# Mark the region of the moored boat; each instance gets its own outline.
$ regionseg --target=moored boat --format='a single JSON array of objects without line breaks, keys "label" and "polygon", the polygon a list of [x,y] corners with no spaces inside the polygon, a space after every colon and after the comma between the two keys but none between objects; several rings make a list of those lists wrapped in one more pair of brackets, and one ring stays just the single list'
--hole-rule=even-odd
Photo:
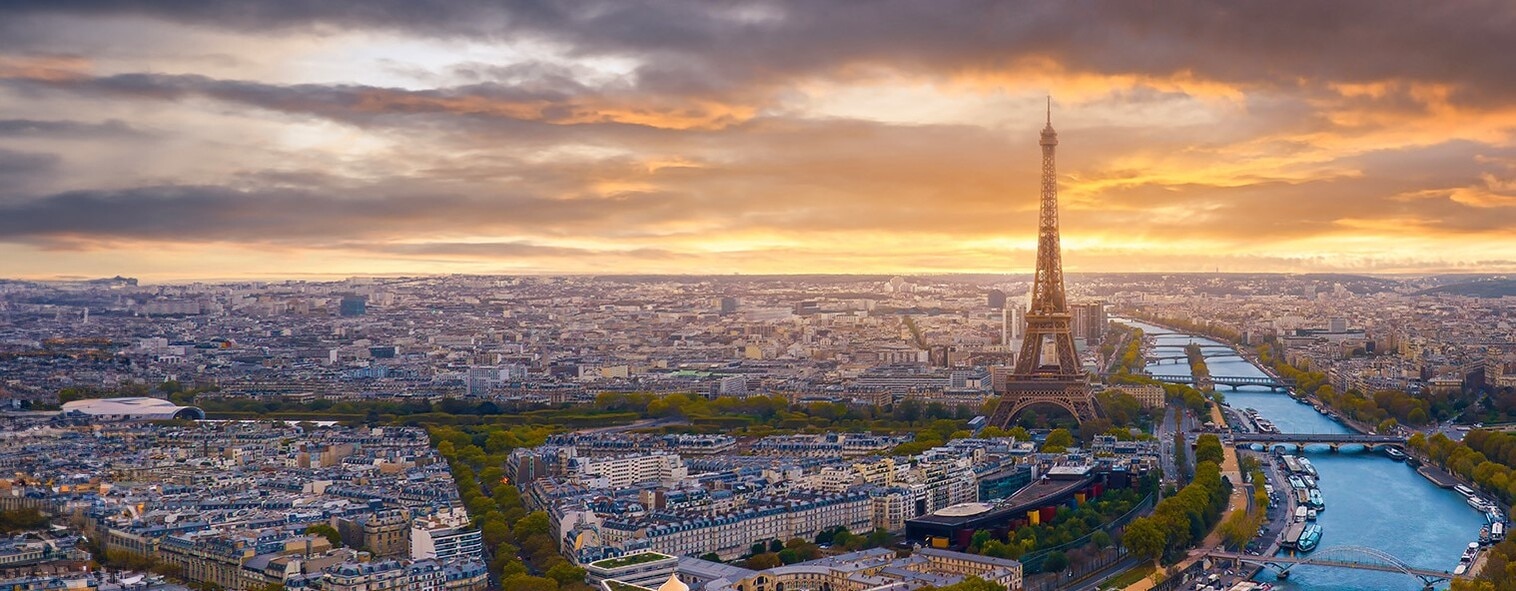
[{"label": "moored boat", "polygon": [[1396,448],[1387,448],[1385,452],[1387,456],[1396,461],[1405,461],[1408,455]]},{"label": "moored boat", "polygon": [[1301,523],[1295,523],[1288,526],[1284,532],[1280,540],[1281,547],[1286,548],[1296,548],[1298,545],[1304,533],[1305,528],[1307,524]]},{"label": "moored boat", "polygon": [[1320,525],[1313,523],[1306,525],[1296,545],[1297,549],[1303,552],[1309,552],[1315,549],[1319,543],[1323,531]]},{"label": "moored boat", "polygon": [[1309,505],[1313,508],[1319,511],[1324,509],[1324,499],[1319,489],[1311,488],[1309,491]]}]

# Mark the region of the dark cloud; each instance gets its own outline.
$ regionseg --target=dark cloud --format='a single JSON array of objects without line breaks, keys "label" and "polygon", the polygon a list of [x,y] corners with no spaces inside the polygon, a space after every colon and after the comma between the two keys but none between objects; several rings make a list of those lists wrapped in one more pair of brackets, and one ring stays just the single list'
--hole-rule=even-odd
[{"label": "dark cloud", "polygon": [[0,148],[0,204],[9,199],[24,195],[39,188],[51,178],[55,176],[62,161],[56,154],[18,151]]},{"label": "dark cloud", "polygon": [[689,254],[654,248],[636,248],[621,250],[594,249],[543,245],[519,241],[515,242],[433,242],[411,243],[345,243],[334,246],[339,248],[398,255],[471,259],[548,258],[563,258],[567,259],[612,256],[620,256],[641,259],[683,259],[692,258]]},{"label": "dark cloud", "polygon": [[40,153],[24,152],[0,149],[0,175],[26,174],[50,171],[57,165],[60,159],[56,155]]},{"label": "dark cloud", "polygon": [[617,224],[642,227],[661,219],[680,219],[681,201],[676,197],[654,194],[626,194],[614,199],[544,199],[518,196],[470,197],[440,193],[388,195],[386,187],[371,186],[335,196],[331,190],[249,189],[209,186],[161,186],[114,190],[71,191],[37,198],[0,201],[0,240],[15,242],[65,238],[79,241],[144,240],[175,242],[230,241],[265,243],[329,244],[344,239],[378,236],[390,238],[427,233],[493,231],[505,235],[527,233],[569,235],[593,228],[606,236],[615,236]]},{"label": "dark cloud", "polygon": [[120,120],[111,120],[97,123],[62,120],[0,119],[0,138],[12,137],[94,139],[121,137],[137,137],[144,134]]},{"label": "dark cloud", "polygon": [[61,158],[54,154],[16,151],[0,148],[0,198],[21,194],[52,175],[61,163]]},{"label": "dark cloud", "polygon": [[[0,150],[0,241],[52,246],[118,242],[239,243],[361,251],[413,261],[535,258],[561,261],[617,258],[689,263],[723,240],[719,250],[775,267],[790,259],[846,270],[853,263],[952,269],[966,258],[993,260],[994,248],[959,248],[963,242],[1029,235],[1035,227],[1039,121],[1012,124],[988,111],[1049,85],[1069,84],[1081,122],[1063,129],[1064,229],[1070,237],[1096,236],[1113,245],[1072,253],[1070,260],[1112,266],[1167,239],[1213,240],[1235,252],[1372,229],[1446,238],[1516,231],[1512,149],[1470,120],[1508,126],[1509,116],[1488,114],[1516,103],[1516,41],[1509,2],[1408,5],[1349,2],[1155,6],[1118,3],[880,2],[459,2],[129,1],[0,3],[0,49],[0,104],[26,107],[0,123],[0,140],[129,138],[133,141],[50,143],[71,165],[64,176],[58,155]],[[99,27],[100,15],[133,15],[211,29],[253,32],[272,44],[377,28],[424,36],[517,42],[550,58],[502,65],[481,61],[473,51],[451,66],[366,60],[345,48],[291,49],[303,59],[351,61],[354,68],[441,86],[421,89],[348,83],[286,84],[255,79],[279,57],[218,64],[218,77],[199,75],[208,62],[166,42],[129,58],[108,55],[109,38],[74,55],[69,43]],[[859,113],[892,105],[925,85],[948,113]],[[1237,264],[1325,266],[1327,261],[1282,254]],[[1440,118],[1480,141],[1448,141],[1428,129]],[[592,67],[596,56],[639,65],[623,77]],[[308,71],[293,63],[288,79],[335,80],[324,63]],[[851,83],[867,88],[895,85],[876,103],[856,96]],[[584,238],[625,248],[560,247]],[[888,123],[922,117],[962,123]],[[849,246],[898,242],[899,249]],[[1123,247],[1123,236],[1152,246]]]},{"label": "dark cloud", "polygon": [[682,94],[720,92],[837,71],[863,63],[928,74],[1001,71],[1028,57],[1047,58],[1077,71],[1165,76],[1185,75],[1240,84],[1291,87],[1307,82],[1371,82],[1402,79],[1453,85],[1455,101],[1490,105],[1509,100],[1516,87],[1516,35],[1516,4],[1499,0],[1436,3],[1386,3],[1369,0],[1214,3],[1033,2],[1009,3],[986,0],[850,2],[776,1],[732,4],[685,0],[541,2],[375,0],[355,3],[217,0],[176,1],[104,0],[73,2],[18,0],[6,3],[0,14],[134,15],[243,31],[382,28],[429,36],[543,40],[567,45],[575,56],[608,55],[640,57],[647,65],[637,74],[649,91]]}]

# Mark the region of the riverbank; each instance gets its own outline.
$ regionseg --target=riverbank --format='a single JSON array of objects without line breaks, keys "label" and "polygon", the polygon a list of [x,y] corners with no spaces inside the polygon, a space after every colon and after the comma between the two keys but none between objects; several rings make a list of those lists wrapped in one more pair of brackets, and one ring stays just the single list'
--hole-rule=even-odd
[{"label": "riverbank", "polygon": [[[1233,484],[1226,509],[1222,515],[1228,515],[1237,510],[1247,510],[1252,489],[1242,483],[1239,458],[1236,449],[1232,446],[1223,446],[1223,461],[1221,465],[1221,476]],[[1187,572],[1196,564],[1203,560],[1209,552],[1221,546],[1222,537],[1219,531],[1222,521],[1218,520],[1217,525],[1210,531],[1197,548],[1191,550],[1174,568],[1178,572]],[[1150,591],[1162,583],[1149,577],[1145,577],[1125,587],[1125,591]],[[1211,403],[1210,408],[1212,422],[1224,429],[1228,420],[1218,404]]]}]

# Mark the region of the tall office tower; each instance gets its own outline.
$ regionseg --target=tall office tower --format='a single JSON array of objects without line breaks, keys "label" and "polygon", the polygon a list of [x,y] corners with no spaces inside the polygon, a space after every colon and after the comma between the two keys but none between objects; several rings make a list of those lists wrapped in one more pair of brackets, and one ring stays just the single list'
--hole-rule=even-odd
[{"label": "tall office tower", "polygon": [[366,311],[367,298],[363,296],[349,295],[341,298],[339,305],[339,315],[345,317],[353,317],[365,315]]},{"label": "tall office tower", "polygon": [[1001,344],[1008,347],[1018,344],[1022,338],[1025,325],[1025,311],[1018,302],[1011,302],[1001,309],[1002,324],[1001,339]]},{"label": "tall office tower", "polygon": [[1104,333],[1107,322],[1105,312],[1104,304],[1100,302],[1072,304],[1072,330],[1076,338],[1082,338],[1091,346],[1098,345]]},{"label": "tall office tower", "polygon": [[1001,289],[991,289],[987,294],[987,303],[989,308],[994,309],[1003,309],[1007,303],[1007,296]]},{"label": "tall office tower", "polygon": [[1040,143],[1043,155],[1038,249],[1031,304],[1026,316],[1026,330],[1014,369],[989,424],[1004,428],[1011,426],[1020,413],[1036,404],[1051,404],[1064,408],[1081,423],[1102,415],[1075,350],[1061,266],[1055,158],[1057,135],[1051,124],[1049,99],[1047,126],[1042,130]]}]

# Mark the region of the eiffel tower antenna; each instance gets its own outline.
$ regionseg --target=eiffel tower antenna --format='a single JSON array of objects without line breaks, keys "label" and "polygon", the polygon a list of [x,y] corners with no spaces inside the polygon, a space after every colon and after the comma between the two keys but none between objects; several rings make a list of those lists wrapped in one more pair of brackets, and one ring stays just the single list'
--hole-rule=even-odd
[{"label": "eiffel tower antenna", "polygon": [[1062,269],[1057,194],[1056,159],[1057,134],[1051,125],[1051,96],[1048,96],[1047,126],[1041,132],[1040,145],[1043,153],[1037,258],[1032,290],[1031,307],[1027,314],[1023,342],[1001,399],[988,424],[1008,428],[1020,413],[1037,404],[1050,404],[1063,407],[1081,423],[1102,415],[1095,400],[1086,374],[1075,351]]}]

